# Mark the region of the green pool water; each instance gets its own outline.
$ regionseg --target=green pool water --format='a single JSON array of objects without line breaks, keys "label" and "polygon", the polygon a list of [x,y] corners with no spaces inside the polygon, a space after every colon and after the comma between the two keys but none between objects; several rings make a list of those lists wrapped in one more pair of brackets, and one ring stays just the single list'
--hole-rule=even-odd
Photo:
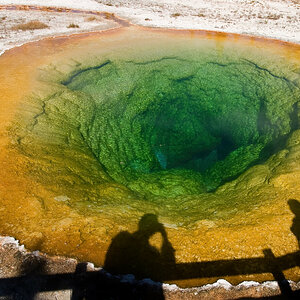
[{"label": "green pool water", "polygon": [[292,82],[245,58],[237,59],[226,57],[209,56],[198,53],[194,58],[183,55],[182,57],[168,56],[147,61],[107,60],[100,64],[80,71],[71,75],[63,84],[73,91],[79,92],[87,106],[80,130],[84,140],[105,169],[106,173],[116,181],[123,184],[133,191],[150,199],[154,197],[172,197],[211,192],[223,183],[235,178],[251,166],[266,159],[280,148],[289,134],[298,127],[298,111],[299,89]]}]

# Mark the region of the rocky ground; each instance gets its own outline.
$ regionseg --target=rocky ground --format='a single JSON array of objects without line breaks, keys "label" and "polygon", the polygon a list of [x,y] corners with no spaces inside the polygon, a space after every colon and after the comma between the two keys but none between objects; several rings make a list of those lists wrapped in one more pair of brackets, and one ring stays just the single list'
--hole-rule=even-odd
[{"label": "rocky ground", "polygon": [[[118,23],[114,21],[111,14],[100,14],[83,12],[75,13],[60,11],[56,9],[50,10],[40,8],[40,10],[31,10],[27,7],[22,7],[18,9],[11,10],[4,8],[2,10],[0,6],[0,53],[10,48],[32,41],[38,40],[44,37],[75,34],[77,33],[103,30],[119,26]],[[36,22],[31,27],[32,22]]]}]

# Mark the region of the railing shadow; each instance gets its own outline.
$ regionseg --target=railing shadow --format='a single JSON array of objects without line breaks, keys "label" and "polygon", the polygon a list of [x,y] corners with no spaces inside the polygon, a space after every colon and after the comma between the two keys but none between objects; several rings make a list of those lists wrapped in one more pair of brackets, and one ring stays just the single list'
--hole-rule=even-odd
[{"label": "railing shadow", "polygon": [[[110,275],[104,271],[94,271],[86,272],[84,267],[80,272],[49,275],[27,275],[19,277],[0,279],[0,297],[10,296],[10,299],[33,299],[37,293],[44,292],[66,290],[73,290],[72,300],[83,299],[164,299],[159,284],[150,288],[145,282],[141,281],[137,284],[129,281],[120,280],[120,277]],[[275,279],[279,284],[282,295],[289,299],[298,296],[300,291],[293,292],[283,274],[283,271],[300,265],[300,251],[292,253],[279,257],[275,257],[270,249],[264,251],[264,257],[229,260],[222,260],[194,263],[186,263],[176,264],[163,279],[163,281],[177,280],[198,278],[221,277],[235,275],[246,275],[253,274],[272,273]]]}]

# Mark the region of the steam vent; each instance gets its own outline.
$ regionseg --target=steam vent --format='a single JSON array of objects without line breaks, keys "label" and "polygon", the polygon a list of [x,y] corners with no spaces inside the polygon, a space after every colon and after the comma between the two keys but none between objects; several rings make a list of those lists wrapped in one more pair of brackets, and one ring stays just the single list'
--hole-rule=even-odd
[{"label": "steam vent", "polygon": [[282,258],[282,270],[287,279],[300,281],[300,272],[293,255],[299,250],[297,233],[293,230],[300,217],[290,203],[300,202],[300,46],[277,41],[210,32],[149,29],[132,26],[103,32],[50,39],[28,44],[8,51],[0,57],[1,99],[0,124],[0,199],[1,203],[0,234],[14,236],[29,249],[77,258],[103,267],[113,238],[121,232],[135,233],[142,224],[143,216],[156,217],[162,229],[153,230],[149,242],[159,250],[165,244],[161,232],[166,233],[177,267],[163,272],[153,269],[150,274],[136,274],[185,286],[204,284],[223,277],[235,284],[244,280],[273,280],[273,275],[259,268],[260,262],[270,250],[276,258]]}]

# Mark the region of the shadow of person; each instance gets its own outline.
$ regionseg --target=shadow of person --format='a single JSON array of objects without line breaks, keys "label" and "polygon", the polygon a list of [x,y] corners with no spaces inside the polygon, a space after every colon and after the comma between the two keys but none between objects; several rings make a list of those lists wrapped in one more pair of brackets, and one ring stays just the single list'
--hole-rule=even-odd
[{"label": "shadow of person", "polygon": [[[138,230],[132,234],[126,231],[120,232],[117,236],[113,238],[112,242],[107,252],[104,265],[104,269],[113,274],[133,274],[137,279],[148,278],[157,281],[162,281],[166,274],[175,270],[175,251],[168,239],[166,231],[163,224],[159,223],[156,215],[152,214],[145,214],[140,220],[138,226]],[[150,238],[157,233],[161,234],[162,244],[160,248],[155,247],[150,244]]]},{"label": "shadow of person", "polygon": [[295,217],[294,217],[292,225],[290,229],[297,239],[299,247],[300,249],[300,203],[299,201],[294,199],[290,199],[289,201],[288,199],[288,204],[292,212],[294,213]]}]

